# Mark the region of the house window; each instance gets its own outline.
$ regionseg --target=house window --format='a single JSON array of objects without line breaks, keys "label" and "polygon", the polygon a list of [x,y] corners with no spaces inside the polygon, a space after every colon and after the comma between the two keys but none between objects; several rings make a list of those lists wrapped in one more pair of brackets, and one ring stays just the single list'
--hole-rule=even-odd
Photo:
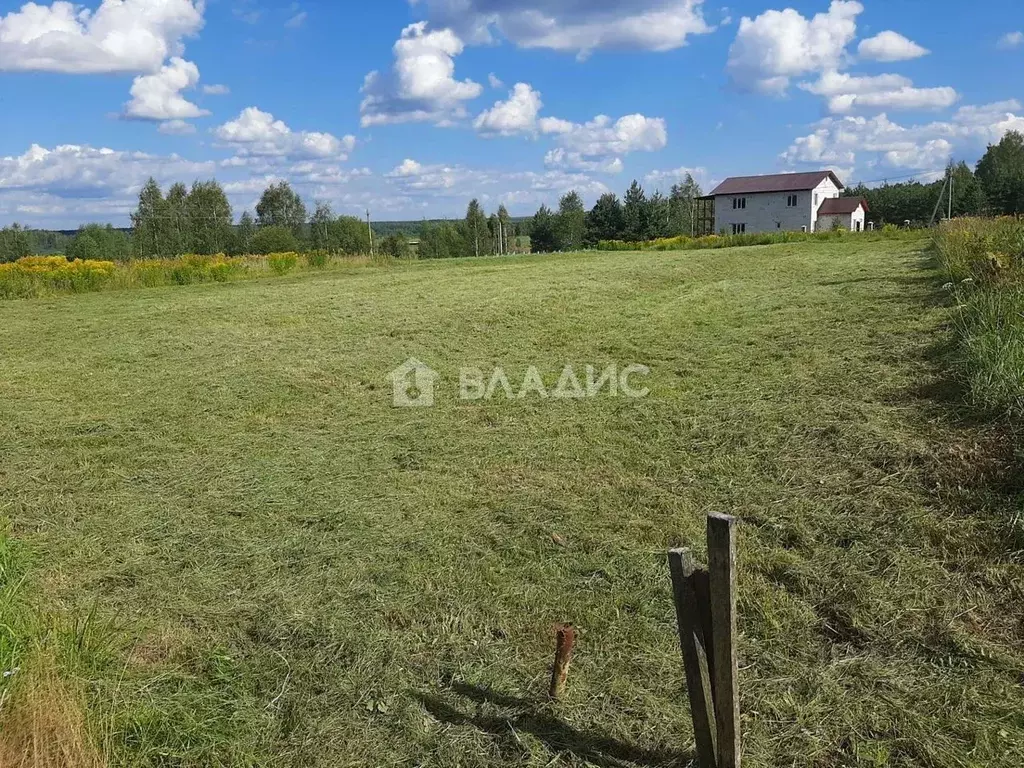
[{"label": "house window", "polygon": [[733,223],[732,226],[732,234],[734,235],[741,234],[745,234],[745,223]]},{"label": "house window", "polygon": [[787,207],[798,207],[798,195],[789,195],[787,198]]},{"label": "house window", "polygon": [[746,208],[746,197],[742,198],[733,198],[733,208],[734,210]]},{"label": "house window", "polygon": [[817,208],[819,200],[819,194],[815,192],[814,197],[814,204],[815,208]]}]

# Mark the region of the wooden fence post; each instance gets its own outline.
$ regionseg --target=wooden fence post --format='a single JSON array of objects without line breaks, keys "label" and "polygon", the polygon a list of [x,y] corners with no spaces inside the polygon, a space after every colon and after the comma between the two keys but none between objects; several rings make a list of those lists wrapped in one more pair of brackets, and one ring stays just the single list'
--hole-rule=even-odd
[{"label": "wooden fence post", "polygon": [[707,527],[712,646],[714,658],[713,687],[717,728],[718,768],[740,768],[741,754],[741,736],[738,679],[738,659],[736,647],[737,623],[736,540],[736,520],[732,516],[713,514],[708,517]]},{"label": "wooden fence post", "polygon": [[676,549],[669,552],[669,560],[681,650],[683,658],[699,763],[704,768],[718,768],[716,743],[717,737],[714,703],[712,692],[712,676],[709,667],[708,646],[696,583],[707,584],[707,579],[698,577],[700,573],[689,550]]},{"label": "wooden fence post", "polygon": [[689,550],[676,548],[668,553],[679,632],[699,762],[703,768],[740,768],[741,739],[738,682],[737,629],[736,520],[732,516],[708,515],[707,534],[709,567],[706,571],[698,568]]}]

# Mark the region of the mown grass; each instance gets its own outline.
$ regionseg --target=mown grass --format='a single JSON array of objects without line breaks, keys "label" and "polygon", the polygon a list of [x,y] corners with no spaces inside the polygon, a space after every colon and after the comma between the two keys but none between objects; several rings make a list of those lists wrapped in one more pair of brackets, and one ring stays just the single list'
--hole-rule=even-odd
[{"label": "mown grass", "polygon": [[742,247],[788,244],[808,242],[825,243],[857,238],[860,242],[887,240],[918,241],[925,235],[921,230],[899,229],[891,224],[879,230],[852,233],[848,230],[838,229],[816,232],[788,231],[773,231],[745,234],[715,234],[696,237],[680,236],[643,241],[601,240],[596,249],[604,251],[662,251],[707,250]]},{"label": "mown grass", "polygon": [[[702,546],[705,512],[724,509],[741,517],[741,677],[747,766],[1019,766],[1024,760],[1021,525],[1011,514],[1020,484],[987,428],[959,420],[936,356],[950,311],[938,274],[925,268],[924,242],[850,242],[684,253],[596,254],[400,264],[389,270],[288,276],[278,280],[97,294],[1,304],[0,506],[20,540],[38,552],[39,602],[59,616],[91,611],[108,624],[110,657],[82,672],[99,741],[113,766],[680,765],[693,748],[664,552],[674,545]],[[566,364],[646,363],[651,369],[649,398],[462,402],[453,397],[459,366],[505,366],[513,379],[535,364],[554,379]],[[394,409],[386,374],[413,355],[442,373],[436,408]],[[574,621],[583,631],[564,704],[544,703],[554,621]]]},{"label": "mown grass", "polygon": [[1024,219],[1003,218],[999,219],[960,219],[943,225],[935,239],[935,248],[941,267],[951,280],[947,286],[958,302],[955,326],[957,341],[956,366],[961,380],[974,403],[981,408],[994,413],[1008,414],[1015,420],[1024,415]]}]

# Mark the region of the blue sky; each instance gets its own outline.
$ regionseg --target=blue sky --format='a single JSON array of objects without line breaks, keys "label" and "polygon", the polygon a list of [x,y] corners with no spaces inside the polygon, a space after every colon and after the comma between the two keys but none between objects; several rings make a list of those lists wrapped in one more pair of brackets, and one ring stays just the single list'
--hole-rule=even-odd
[{"label": "blue sky", "polygon": [[0,5],[0,222],[69,228],[93,220],[125,225],[139,189],[151,174],[164,184],[216,177],[226,186],[237,215],[253,206],[265,184],[283,179],[294,184],[308,201],[327,200],[339,214],[371,209],[378,220],[461,216],[470,197],[479,197],[490,211],[503,201],[514,214],[526,214],[575,187],[591,202],[604,191],[622,192],[633,178],[665,191],[689,169],[707,189],[725,176],[831,167],[846,181],[934,177],[951,157],[972,162],[1007,130],[1024,128],[1024,6],[1017,0],[966,3],[947,0],[820,0],[809,2],[754,0],[721,4],[698,0],[391,0],[357,4],[311,0],[100,0],[27,4],[1,0]]}]

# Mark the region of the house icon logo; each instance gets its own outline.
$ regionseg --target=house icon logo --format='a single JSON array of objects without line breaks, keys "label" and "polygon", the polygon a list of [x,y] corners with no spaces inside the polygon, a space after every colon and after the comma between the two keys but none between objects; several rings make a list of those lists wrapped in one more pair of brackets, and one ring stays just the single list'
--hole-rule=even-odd
[{"label": "house icon logo", "polygon": [[415,358],[411,358],[390,373],[388,377],[392,383],[393,391],[393,403],[395,407],[430,407],[434,405],[434,387],[439,375],[424,363]]}]

